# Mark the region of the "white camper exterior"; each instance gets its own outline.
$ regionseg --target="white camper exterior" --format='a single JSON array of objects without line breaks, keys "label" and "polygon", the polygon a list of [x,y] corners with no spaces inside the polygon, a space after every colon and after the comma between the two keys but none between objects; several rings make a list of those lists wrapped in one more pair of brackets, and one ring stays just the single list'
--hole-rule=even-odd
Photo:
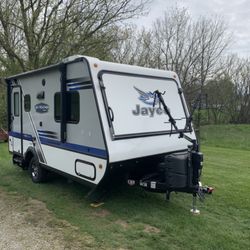
[{"label": "white camper exterior", "polygon": [[8,86],[9,130],[9,150],[13,155],[13,161],[25,168],[32,167],[31,176],[34,182],[40,181],[41,169],[53,170],[78,180],[97,185],[116,168],[122,168],[128,171],[139,165],[141,170],[150,161],[153,168],[151,159],[159,159],[174,152],[186,152],[190,143],[183,138],[179,138],[179,133],[174,130],[159,102],[158,98],[154,94],[155,89],[165,93],[163,97],[178,127],[191,138],[195,139],[195,135],[190,126],[186,128],[186,123],[189,116],[185,100],[178,77],[174,72],[106,62],[98,59],[84,56],[72,56],[55,65],[9,77],[6,81]]}]

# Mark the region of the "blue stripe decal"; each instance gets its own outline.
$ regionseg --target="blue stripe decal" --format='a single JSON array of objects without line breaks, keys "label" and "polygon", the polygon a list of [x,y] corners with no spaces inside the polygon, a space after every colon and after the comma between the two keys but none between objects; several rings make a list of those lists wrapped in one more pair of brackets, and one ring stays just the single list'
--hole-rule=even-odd
[{"label": "blue stripe decal", "polygon": [[79,90],[84,89],[93,88],[89,86],[81,86],[83,87],[79,87],[69,88],[69,91]]},{"label": "blue stripe decal", "polygon": [[90,147],[76,144],[68,143],[61,143],[60,141],[48,139],[46,138],[40,137],[41,143],[50,146],[54,146],[62,149],[69,150],[80,153],[85,153],[93,156],[97,156],[103,158],[107,158],[107,154],[106,150]]},{"label": "blue stripe decal", "polygon": [[68,83],[67,86],[70,87],[81,85],[85,85],[84,84],[83,82],[78,82],[74,83]]},{"label": "blue stripe decal", "polygon": [[[61,143],[60,141],[46,138],[39,136],[41,143],[46,145],[72,151],[79,153],[86,154],[93,156],[104,158],[107,158],[107,151],[102,149],[95,148],[82,145],[75,144],[69,143]],[[10,131],[8,136],[12,136],[21,139],[21,133]],[[25,140],[32,141],[32,135],[27,134],[23,134],[23,139]]]},{"label": "blue stripe decal", "polygon": [[51,134],[57,134],[57,133],[53,131],[43,130],[36,130],[40,133],[44,133]]},{"label": "blue stripe decal", "polygon": [[40,134],[39,132],[39,138],[44,137],[42,138],[47,138],[58,139],[58,137],[54,135],[50,135]]},{"label": "blue stripe decal", "polygon": [[10,131],[9,134],[9,136],[11,136],[21,139],[21,138],[25,140],[32,141],[33,139],[32,135],[27,134],[23,134],[23,136],[21,136],[21,133]]}]

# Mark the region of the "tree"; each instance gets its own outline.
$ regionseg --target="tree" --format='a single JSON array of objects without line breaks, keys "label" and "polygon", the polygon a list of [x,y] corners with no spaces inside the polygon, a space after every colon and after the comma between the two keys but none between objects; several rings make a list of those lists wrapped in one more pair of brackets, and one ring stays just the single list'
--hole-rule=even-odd
[{"label": "tree", "polygon": [[177,8],[166,13],[163,19],[160,18],[155,21],[154,25],[153,36],[155,39],[154,43],[156,60],[159,68],[163,68],[174,71],[178,74],[184,88],[189,89],[194,85],[204,86],[206,80],[216,72],[218,61],[229,44],[230,40],[230,36],[227,35],[227,29],[223,21],[217,18],[211,19],[207,19],[201,16],[196,22],[191,18],[186,9],[179,9]]},{"label": "tree", "polygon": [[138,30],[135,26],[131,26],[121,31],[120,35],[120,39],[117,39],[116,43],[114,44],[112,50],[111,48],[110,60],[116,62],[121,63],[141,66],[148,67],[155,67],[152,55],[151,45],[152,39],[152,33],[144,29]]},{"label": "tree", "polygon": [[204,91],[205,92],[207,96],[208,106],[209,117],[208,118],[209,123],[216,123],[214,124],[223,123],[227,123],[230,121],[231,113],[230,108],[232,100],[234,97],[234,85],[230,78],[228,77],[222,76],[224,77],[216,78],[207,82],[205,86]]},{"label": "tree", "polygon": [[0,61],[2,65],[8,72],[13,73],[36,68],[53,63],[64,57],[77,53],[81,53],[95,56],[101,48],[110,47],[110,44],[117,38],[113,36],[113,31],[119,22],[129,19],[140,14],[144,11],[147,0],[141,0],[136,2],[132,0],[49,0],[1,0],[0,5]]},{"label": "tree", "polygon": [[231,117],[231,122],[236,123],[250,123],[250,59],[240,58],[235,55],[230,55],[227,59],[225,63],[224,71],[221,73],[230,78],[233,84],[233,91],[234,93],[229,103],[229,113]]}]

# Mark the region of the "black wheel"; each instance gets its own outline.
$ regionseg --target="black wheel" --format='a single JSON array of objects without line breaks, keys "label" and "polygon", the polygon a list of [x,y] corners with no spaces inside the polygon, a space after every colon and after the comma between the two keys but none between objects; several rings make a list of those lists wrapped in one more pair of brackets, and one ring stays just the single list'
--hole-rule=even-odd
[{"label": "black wheel", "polygon": [[45,182],[47,178],[47,171],[43,168],[41,167],[37,158],[38,157],[32,157],[29,164],[29,171],[31,178],[34,183],[38,183]]}]

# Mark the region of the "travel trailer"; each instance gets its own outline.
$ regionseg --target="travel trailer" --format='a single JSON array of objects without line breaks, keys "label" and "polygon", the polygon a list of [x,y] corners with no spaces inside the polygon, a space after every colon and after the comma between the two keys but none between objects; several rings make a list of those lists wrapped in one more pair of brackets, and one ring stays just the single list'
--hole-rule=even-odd
[{"label": "travel trailer", "polygon": [[55,171],[81,182],[96,186],[109,181],[112,175],[120,173],[127,177],[128,185],[138,185],[149,191],[166,192],[168,198],[171,191],[178,191],[196,194],[199,190],[199,179],[202,166],[202,155],[199,151],[188,110],[178,76],[174,72],[120,64],[102,61],[96,58],[84,56],[71,56],[54,65],[8,77],[6,81],[8,89],[9,150],[13,155],[13,162],[25,169],[29,170],[32,181],[36,183],[46,181],[47,171]]}]

